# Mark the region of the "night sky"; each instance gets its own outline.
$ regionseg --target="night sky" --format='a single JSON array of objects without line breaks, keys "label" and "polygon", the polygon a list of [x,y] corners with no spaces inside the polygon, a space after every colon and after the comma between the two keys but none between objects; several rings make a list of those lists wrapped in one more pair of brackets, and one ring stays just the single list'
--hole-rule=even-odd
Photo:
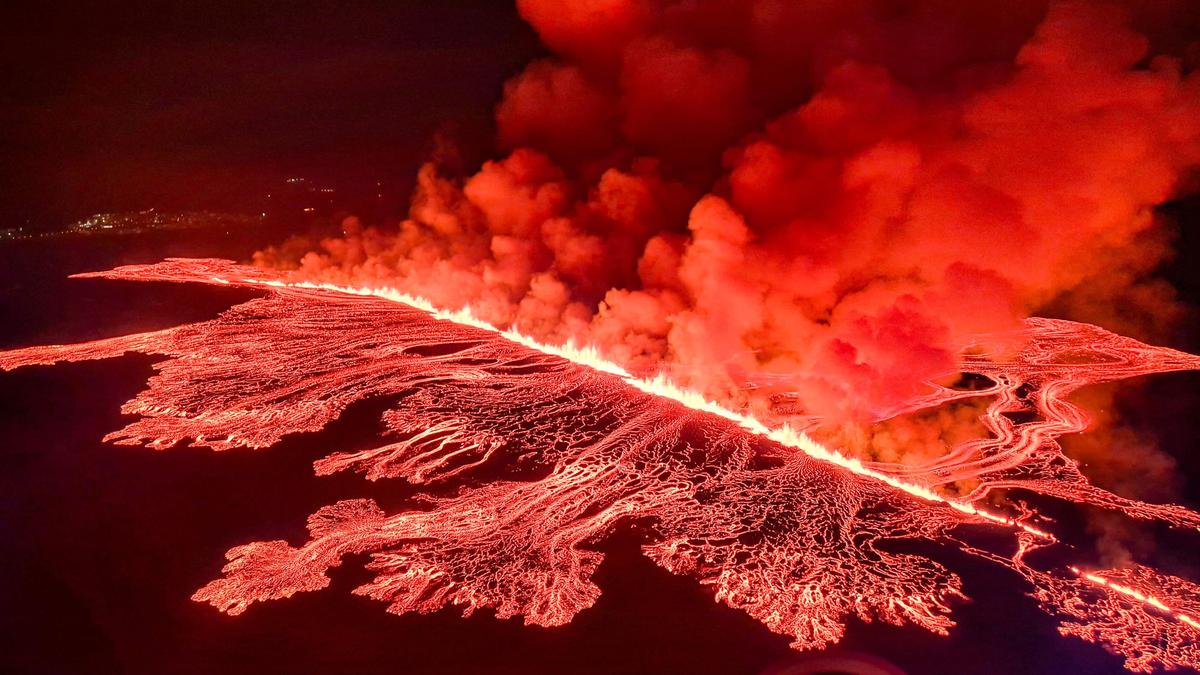
[{"label": "night sky", "polygon": [[6,3],[0,14],[0,68],[5,74],[0,95],[3,159],[0,180],[0,218],[17,225],[54,226],[96,211],[149,208],[238,208],[286,176],[299,175],[351,184],[411,177],[437,131],[451,128],[456,136],[487,139],[492,106],[504,81],[539,52],[535,36],[508,2],[217,2],[196,3]]},{"label": "night sky", "polygon": [[[311,463],[332,445],[371,438],[383,401],[365,401],[324,432],[292,438],[267,451],[218,453],[189,447],[162,453],[101,443],[102,435],[127,423],[118,406],[142,389],[155,360],[138,357],[0,374],[0,673],[354,673],[757,673],[797,658],[787,641],[740,612],[718,604],[690,578],[672,576],[640,555],[636,530],[609,541],[597,580],[604,592],[596,606],[559,629],[530,628],[480,612],[466,621],[451,609],[429,616],[393,617],[375,602],[348,593],[368,577],[357,558],[334,572],[332,589],[258,607],[233,620],[187,597],[217,573],[227,548],[254,539],[303,538],[303,514],[364,489],[356,476],[313,479]],[[546,51],[510,1],[137,2],[6,3],[0,18],[0,227],[56,229],[90,213],[155,208],[257,212],[263,195],[289,176],[302,176],[350,191],[385,180],[403,195],[440,134],[458,140],[475,162],[495,154],[492,114],[505,81]],[[263,229],[232,240],[215,233],[19,242],[0,253],[0,348],[86,340],[210,318],[244,298],[243,292],[65,279],[70,273],[177,255],[240,257],[280,240],[287,231]],[[1099,647],[1059,636],[1013,575],[943,550],[973,599],[954,609],[960,625],[949,639],[921,631],[852,622],[840,649],[883,656],[911,673],[1119,673],[1121,661]],[[1195,452],[1200,374],[1155,375],[1145,397],[1131,403],[1131,418],[1154,432],[1180,466],[1180,493],[1193,505],[1200,499],[1200,453]],[[1200,201],[1190,197],[1161,209],[1180,223],[1175,255],[1161,270],[1187,304],[1200,303]],[[1159,531],[1166,560],[1190,566],[1195,538]],[[1200,322],[1187,320],[1171,346],[1200,351]],[[1190,39],[1200,18],[1177,30]],[[998,631],[997,616],[1015,628]]]}]

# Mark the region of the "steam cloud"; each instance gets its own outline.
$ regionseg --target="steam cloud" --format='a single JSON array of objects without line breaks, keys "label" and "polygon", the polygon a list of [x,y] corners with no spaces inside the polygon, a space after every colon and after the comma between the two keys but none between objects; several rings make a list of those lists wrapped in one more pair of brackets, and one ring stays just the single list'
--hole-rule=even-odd
[{"label": "steam cloud", "polygon": [[[1169,286],[1151,275],[1170,252],[1170,228],[1156,220],[1153,207],[1187,190],[1190,173],[1200,162],[1200,77],[1134,28],[1170,22],[1173,4],[1127,7],[1088,4],[748,0],[664,3],[647,0],[518,0],[518,8],[555,56],[534,62],[508,82],[496,110],[498,142],[506,154],[461,179],[430,163],[421,170],[410,216],[397,227],[365,228],[350,219],[343,238],[293,242],[257,254],[257,264],[293,268],[305,279],[402,288],[447,307],[471,306],[479,316],[548,341],[591,342],[636,372],[666,370],[678,383],[763,413],[802,413],[838,423],[884,419],[945,372],[976,334],[1004,329],[1042,310],[1141,336],[1160,334],[1178,312]],[[906,444],[947,442],[928,428],[971,429],[975,415],[950,414],[893,426],[864,443],[870,453],[896,459]]]}]

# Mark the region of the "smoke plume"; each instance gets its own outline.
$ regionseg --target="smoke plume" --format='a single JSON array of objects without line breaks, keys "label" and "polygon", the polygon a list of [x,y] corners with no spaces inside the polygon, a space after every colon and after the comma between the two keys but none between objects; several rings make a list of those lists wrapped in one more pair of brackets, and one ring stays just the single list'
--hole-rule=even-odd
[{"label": "smoke plume", "polygon": [[[1146,37],[1172,22],[1174,3],[1127,7],[1089,3],[814,0],[653,1],[649,0],[517,0],[518,9],[554,55],[531,64],[507,83],[495,112],[499,156],[466,177],[454,176],[432,161],[421,170],[409,218],[397,225],[365,228],[349,219],[340,238],[292,242],[256,255],[259,265],[293,267],[307,280],[397,286],[447,307],[469,306],[481,317],[549,341],[591,342],[635,372],[665,371],[681,384],[759,412],[809,415],[840,424],[870,422],[887,416],[954,369],[955,358],[978,334],[1002,330],[1041,310],[1143,336],[1162,332],[1178,311],[1170,287],[1152,276],[1170,252],[1170,228],[1156,219],[1153,207],[1184,192],[1200,159],[1200,76],[1189,71],[1186,45]],[[973,433],[973,416],[950,413],[892,426],[889,436],[861,442],[870,454],[901,457],[900,445],[925,437],[934,446]]]}]

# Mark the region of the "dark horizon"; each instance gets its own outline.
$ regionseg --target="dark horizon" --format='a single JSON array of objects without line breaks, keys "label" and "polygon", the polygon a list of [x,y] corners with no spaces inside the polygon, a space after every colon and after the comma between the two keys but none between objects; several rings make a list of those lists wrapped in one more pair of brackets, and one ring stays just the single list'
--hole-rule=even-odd
[{"label": "dark horizon", "polygon": [[[1200,10],[1194,0],[1115,0],[1128,12],[1055,0],[806,2],[783,0],[295,0],[38,4],[22,0],[1,10],[0,193],[0,355],[138,333],[96,362],[0,361],[1,559],[9,561],[0,590],[0,673],[256,673],[691,673],[771,675],[849,652],[885,660],[912,674],[1124,673],[1121,637],[1148,653],[1160,647],[1131,627],[1104,646],[1062,634],[1061,619],[1018,568],[1029,540],[967,522],[953,532],[905,500],[856,508],[858,490],[788,471],[770,436],[729,454],[725,442],[752,427],[686,427],[668,450],[599,456],[637,479],[624,484],[589,479],[592,445],[622,449],[708,414],[655,405],[607,406],[652,389],[579,385],[537,360],[568,340],[637,375],[654,373],[732,410],[813,432],[814,441],[925,488],[1053,533],[1058,542],[1028,556],[1047,575],[1147,564],[1173,580],[1146,586],[1180,609],[1200,576],[1193,520],[1135,520],[1170,503],[1200,513],[1200,370],[1146,375],[1118,385],[1088,376],[1117,366],[1094,333],[1007,371],[989,339],[1048,318],[1098,326],[1134,340],[1200,354]],[[563,625],[524,625],[544,608],[510,592],[516,618],[496,619],[506,580],[569,579],[555,563],[446,569],[485,590],[458,605],[386,605],[350,592],[373,577],[366,556],[435,540],[428,531],[348,555],[326,589],[259,606],[252,592],[200,595],[215,606],[255,601],[245,616],[226,616],[191,596],[222,577],[226,550],[250,542],[306,541],[305,516],[348,499],[373,499],[386,515],[441,509],[425,496],[477,495],[501,485],[513,499],[461,513],[522,513],[560,493],[599,495],[577,517],[595,528],[567,548],[605,555],[593,577],[601,596]],[[545,354],[479,357],[472,333],[406,332],[393,305],[361,315],[341,303],[271,300],[289,280],[401,290],[543,343]],[[880,551],[923,558],[961,577],[963,595],[896,591],[849,571],[887,569]],[[384,449],[427,433],[452,413],[451,429],[496,431],[476,442],[440,440],[434,473],[393,471]],[[210,260],[176,262],[206,286],[77,274],[171,258],[253,260],[234,274]],[[913,627],[897,608],[922,597],[948,600],[949,635]],[[446,527],[447,559],[510,545],[502,525],[465,544],[462,527]],[[822,578],[815,552],[832,535],[849,537],[826,560],[878,538],[881,543]],[[557,546],[562,531],[555,510],[512,529]],[[144,448],[100,440],[138,414],[148,421]],[[323,471],[332,456],[370,455],[375,476]],[[1154,506],[1143,513],[1080,489],[1075,466],[1098,488]],[[845,639],[808,644],[823,615]],[[642,546],[696,548],[666,565]],[[648,507],[596,522],[644,491]],[[1104,606],[1098,587],[1059,596]],[[127,415],[121,405],[144,390],[150,405]],[[1182,608],[1163,643],[1200,611]],[[799,620],[779,632],[772,618],[794,610]],[[238,286],[261,273],[273,286]],[[1170,643],[1178,660],[1191,638]]]},{"label": "dark horizon", "polygon": [[0,110],[5,129],[0,215],[6,226],[59,226],[93,213],[146,209],[252,209],[258,197],[289,176],[302,176],[348,189],[370,188],[377,180],[407,186],[440,132],[471,139],[471,145],[486,146],[491,133],[491,113],[504,81],[540,52],[535,36],[509,3],[320,3],[218,3],[166,6],[156,3],[53,5],[22,3],[5,7],[0,35],[0,60],[7,75]]}]

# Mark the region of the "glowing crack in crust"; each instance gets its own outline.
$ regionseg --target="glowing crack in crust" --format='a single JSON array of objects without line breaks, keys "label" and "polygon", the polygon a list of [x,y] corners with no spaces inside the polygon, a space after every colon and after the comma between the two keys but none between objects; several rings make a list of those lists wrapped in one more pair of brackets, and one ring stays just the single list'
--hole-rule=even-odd
[{"label": "glowing crack in crust", "polygon": [[[370,553],[375,579],[354,591],[388,603],[391,612],[432,612],[452,603],[468,614],[482,606],[542,626],[560,625],[594,603],[600,592],[591,579],[603,556],[593,548],[623,522],[646,523],[645,554],[668,571],[695,576],[726,604],[741,609],[805,649],[838,641],[849,616],[948,632],[951,601],[963,595],[959,577],[930,557],[890,552],[885,543],[900,540],[956,542],[967,552],[1005,565],[1025,576],[1042,607],[1064,619],[1060,630],[1123,654],[1130,670],[1199,664],[1196,584],[1142,567],[1096,572],[1035,570],[1025,554],[1056,542],[1029,511],[1012,516],[980,506],[991,490],[1017,488],[1200,530],[1200,516],[1182,507],[1130,501],[1090,485],[1054,439],[1087,427],[1087,418],[1063,397],[1085,384],[1156,372],[1200,367],[1198,357],[1142,344],[1084,324],[1032,318],[1015,354],[967,356],[961,368],[987,377],[994,385],[979,391],[937,390],[914,406],[929,407],[972,395],[991,398],[984,418],[992,437],[963,444],[927,467],[888,465],[849,459],[786,426],[774,427],[657,379],[637,379],[589,349],[546,345],[389,289],[349,289],[285,283],[277,274],[218,260],[174,260],[83,275],[116,279],[232,284],[260,288],[266,295],[235,306],[212,321],[74,345],[36,347],[0,352],[0,368],[114,357],[129,352],[164,355],[146,389],[121,409],[137,419],[105,440],[162,449],[185,441],[217,450],[269,447],[288,434],[321,430],[354,402],[373,396],[393,396],[380,446],[353,452],[334,452],[314,464],[319,476],[351,469],[371,480],[400,478],[414,484],[456,480],[462,486],[451,496],[421,496],[407,509],[388,515],[371,499],[349,499],[320,509],[307,520],[311,539],[296,548],[285,541],[254,542],[229,550],[225,574],[193,595],[235,615],[253,603],[326,587],[326,572],[349,554]],[[1001,527],[1014,533],[1015,555],[981,550],[961,540],[960,525]],[[979,486],[963,498],[946,497],[938,487],[968,478]],[[1033,421],[1016,422],[1005,412],[1036,411]]]}]

